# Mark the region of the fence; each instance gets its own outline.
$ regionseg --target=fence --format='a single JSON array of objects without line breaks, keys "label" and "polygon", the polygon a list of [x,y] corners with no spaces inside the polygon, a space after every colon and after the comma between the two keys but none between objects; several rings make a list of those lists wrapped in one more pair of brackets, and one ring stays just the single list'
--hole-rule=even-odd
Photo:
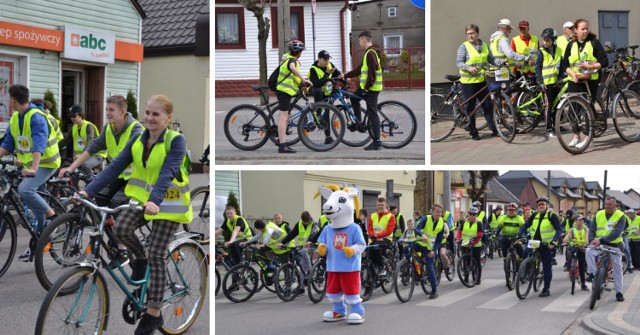
[{"label": "fence", "polygon": [[[383,84],[385,88],[425,88],[425,72],[426,56],[424,47],[414,47],[416,48],[390,49],[382,49],[381,61],[383,69]],[[352,52],[353,58],[352,68],[356,68],[360,63],[364,54],[364,50],[354,48]]]}]

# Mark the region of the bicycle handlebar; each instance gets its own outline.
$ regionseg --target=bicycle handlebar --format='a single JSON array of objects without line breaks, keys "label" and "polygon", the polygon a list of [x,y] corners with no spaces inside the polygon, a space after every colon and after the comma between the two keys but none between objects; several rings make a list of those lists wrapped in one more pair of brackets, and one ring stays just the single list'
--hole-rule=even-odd
[{"label": "bicycle handlebar", "polygon": [[106,213],[111,214],[119,212],[124,209],[129,208],[134,209],[138,211],[143,211],[145,207],[141,206],[137,206],[140,204],[134,200],[130,200],[129,204],[122,205],[114,208],[104,207],[98,206],[88,199],[76,193],[71,199],[75,201],[79,201],[86,206],[102,213]]}]

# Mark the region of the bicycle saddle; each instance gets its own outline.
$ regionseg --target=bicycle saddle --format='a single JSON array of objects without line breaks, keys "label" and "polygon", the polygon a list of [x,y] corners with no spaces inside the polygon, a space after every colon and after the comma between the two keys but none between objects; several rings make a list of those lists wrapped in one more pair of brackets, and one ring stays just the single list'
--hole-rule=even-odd
[{"label": "bicycle saddle", "polygon": [[460,80],[461,76],[459,75],[445,75],[445,78],[448,80],[453,82],[456,81]]}]

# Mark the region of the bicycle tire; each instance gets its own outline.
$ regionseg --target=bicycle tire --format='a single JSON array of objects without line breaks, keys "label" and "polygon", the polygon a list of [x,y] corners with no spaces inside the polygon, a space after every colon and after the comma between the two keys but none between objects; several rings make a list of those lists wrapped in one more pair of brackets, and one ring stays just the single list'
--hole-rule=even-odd
[{"label": "bicycle tire", "polygon": [[221,287],[221,278],[220,273],[217,267],[215,267],[215,297],[218,294]]},{"label": "bicycle tire", "polygon": [[172,248],[166,260],[165,296],[163,300],[164,321],[159,331],[164,334],[171,335],[182,334],[188,330],[195,322],[205,302],[208,286],[208,268],[207,257],[200,247],[189,242],[184,242]]},{"label": "bicycle tire", "polygon": [[516,268],[512,269],[513,264],[515,261],[515,257],[512,253],[511,255],[504,259],[504,264],[503,264],[505,275],[506,282],[506,286],[509,290],[513,290],[514,286],[514,282],[512,280],[512,271],[513,273],[515,269]]},{"label": "bicycle tire", "polygon": [[[85,266],[71,269],[61,276],[48,292],[41,306],[37,317],[35,334],[39,335],[46,334],[66,334],[83,332],[78,328],[92,324],[89,331],[93,334],[102,334],[106,325],[109,311],[109,295],[106,281],[101,272],[90,266]],[[82,283],[72,294],[64,293],[64,288],[70,286],[68,282],[77,283]],[[82,305],[88,302],[97,302],[96,307],[91,310]],[[65,306],[80,307],[73,310],[65,310],[57,311],[56,305],[60,310]],[[92,314],[88,317],[84,316],[84,321],[79,320],[88,311]]]},{"label": "bicycle tire", "polygon": [[518,133],[522,134],[527,133],[535,129],[539,124],[545,114],[545,108],[543,99],[538,99],[529,105],[524,107],[522,106],[536,98],[536,95],[529,89],[521,87],[517,87],[511,90],[510,94],[516,95],[515,102],[515,109],[519,127],[518,128]]},{"label": "bicycle tire", "polygon": [[436,278],[436,287],[439,286],[440,282],[442,276],[443,268],[442,260],[439,254],[439,252],[436,257],[434,266],[435,270]]},{"label": "bicycle tire", "polygon": [[274,282],[273,278],[276,270],[277,266],[273,268],[266,268],[266,272],[262,270],[260,270],[260,281],[262,285],[262,287],[266,288],[269,292],[276,293]]},{"label": "bicycle tire", "polygon": [[195,188],[191,193],[191,199],[190,199],[193,210],[193,218],[191,222],[187,224],[182,224],[183,229],[188,232],[199,233],[202,237],[198,242],[203,245],[206,245],[210,243],[210,187],[208,186],[200,186]]},{"label": "bicycle tire", "polygon": [[420,261],[421,273],[418,277],[421,287],[424,293],[428,295],[431,294],[431,286],[429,278],[430,276],[425,262]]},{"label": "bicycle tire", "polygon": [[[346,123],[340,111],[334,106],[324,103],[313,103],[309,108],[304,110],[301,115],[297,126],[301,142],[308,148],[314,151],[322,152],[330,150],[336,147],[342,140],[344,136],[346,127]],[[332,135],[335,136],[330,143],[325,143]]]},{"label": "bicycle tire", "polygon": [[486,129],[488,126],[488,124],[484,115],[485,111],[484,112],[483,108],[479,108],[476,114],[476,129],[479,131]]},{"label": "bicycle tire", "polygon": [[434,109],[433,104],[431,108],[430,125],[430,138],[432,142],[438,142],[442,141],[451,135],[454,131],[456,127],[456,123],[459,113],[451,103],[442,103]]},{"label": "bicycle tire", "polygon": [[531,290],[534,278],[532,277],[535,275],[534,270],[534,258],[526,258],[520,265],[516,279],[516,294],[518,298],[522,300],[526,298]]},{"label": "bicycle tire", "polygon": [[593,284],[589,305],[589,309],[592,310],[594,309],[596,301],[599,300],[601,291],[602,289],[602,282],[604,278],[604,272],[602,269],[598,269],[593,279]]},{"label": "bicycle tire", "polygon": [[624,141],[632,143],[640,140],[640,96],[632,90],[625,90],[615,95],[613,102],[613,111],[612,111],[614,126],[618,134]]},{"label": "bicycle tire", "polygon": [[635,80],[631,82],[624,88],[627,90],[631,90],[635,92],[636,94],[640,95],[640,80]]},{"label": "bicycle tire", "polygon": [[493,101],[493,110],[494,122],[498,133],[504,142],[511,143],[515,137],[517,130],[517,122],[515,110],[511,104],[509,98],[505,93],[501,92],[499,96],[498,94]]},{"label": "bicycle tire", "polygon": [[267,117],[261,109],[253,105],[246,104],[242,104],[231,109],[225,117],[223,126],[226,138],[235,147],[242,150],[255,150],[263,146],[268,141],[269,125]]},{"label": "bicycle tire", "polygon": [[[247,301],[254,295],[257,290],[259,280],[257,271],[246,264],[239,264],[231,268],[225,275],[222,281],[222,289],[224,294],[227,299],[235,303],[239,303]],[[238,297],[232,294],[242,290],[246,291],[246,295]]]},{"label": "bicycle tire", "polygon": [[[544,272],[543,268],[539,267],[536,271],[536,269],[534,269],[534,274],[535,276],[533,282],[533,288],[534,292],[538,292],[539,290],[543,285],[544,276]],[[538,261],[539,266],[542,264],[541,260]]]},{"label": "bicycle tire", "polygon": [[355,120],[349,113],[344,105],[337,105],[336,107],[343,115],[345,119],[346,123],[346,129],[342,141],[345,145],[352,147],[360,147],[365,145],[371,141],[371,137],[368,132],[368,126],[359,120]]},{"label": "bicycle tire", "polygon": [[389,149],[399,149],[411,143],[417,131],[417,123],[415,115],[411,109],[406,105],[398,101],[388,100],[378,104],[377,106],[380,122],[380,140],[382,147]]},{"label": "bicycle tire", "polygon": [[274,277],[274,285],[276,294],[282,301],[287,302],[293,301],[297,295],[298,288],[300,288],[302,283],[302,278],[298,267],[291,263],[286,263],[277,268]]},{"label": "bicycle tire", "polygon": [[326,284],[327,280],[326,263],[324,259],[319,259],[314,265],[310,273],[308,280],[308,285],[307,289],[310,300],[315,304],[316,304],[323,300],[326,293]]},{"label": "bicycle tire", "polygon": [[577,260],[573,259],[571,263],[571,266],[569,271],[571,283],[571,295],[574,295],[575,289],[576,278],[578,274],[577,271]]},{"label": "bicycle tire", "polygon": [[[591,108],[585,100],[576,96],[567,98],[566,102],[557,110],[555,124],[555,130],[558,141],[565,151],[574,155],[583,153],[590,145],[593,140],[594,134],[594,117]],[[582,134],[586,138],[579,140],[579,145],[570,145],[574,134]]]},{"label": "bicycle tire", "polygon": [[0,217],[0,264],[3,264],[0,268],[0,278],[4,275],[10,266],[15,256],[17,245],[17,236],[15,220],[9,212],[7,212]]},{"label": "bicycle tire", "polygon": [[[293,145],[299,142],[300,140],[299,134],[297,128],[297,123],[291,119],[295,117],[297,119],[303,110],[301,106],[294,104],[290,113],[290,117],[287,126],[286,136],[287,140],[287,145]],[[270,125],[269,138],[271,142],[277,145],[279,144],[278,124],[280,109],[279,111],[276,104],[268,117],[269,123]]]},{"label": "bicycle tire", "polygon": [[481,256],[480,258],[481,262],[481,266],[484,267],[486,263],[487,257],[487,248],[486,244],[483,244],[481,248]]},{"label": "bicycle tire", "polygon": [[449,272],[446,272],[445,270],[445,275],[448,281],[453,281],[454,277],[455,261],[455,259],[452,252],[449,250],[446,251],[446,256],[448,257],[449,261]]},{"label": "bicycle tire", "polygon": [[[466,254],[466,255],[461,256],[459,262],[458,260],[457,269],[458,277],[463,285],[470,288],[475,286],[477,278],[478,272],[478,266],[475,260],[471,255]],[[471,280],[468,278],[471,277]]]},{"label": "bicycle tire", "polygon": [[388,293],[392,292],[393,290],[393,275],[394,269],[391,262],[387,259],[383,261],[383,265],[386,271],[387,271],[387,275],[384,277],[380,279],[381,289],[382,287],[383,292]]},{"label": "bicycle tire", "polygon": [[360,296],[363,301],[368,301],[371,297],[373,292],[374,284],[373,271],[372,273],[371,267],[367,262],[363,262],[361,269],[361,275]]},{"label": "bicycle tire", "polygon": [[409,302],[411,298],[415,287],[415,281],[416,277],[415,268],[411,261],[408,259],[402,259],[398,264],[393,274],[394,289],[397,297],[400,302],[404,303]]}]

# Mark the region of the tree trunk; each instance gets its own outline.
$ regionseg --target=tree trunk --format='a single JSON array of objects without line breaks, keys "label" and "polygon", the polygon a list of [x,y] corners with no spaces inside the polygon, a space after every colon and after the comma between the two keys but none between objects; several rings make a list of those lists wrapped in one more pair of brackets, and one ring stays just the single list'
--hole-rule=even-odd
[{"label": "tree trunk", "polygon": [[427,213],[427,194],[428,190],[427,183],[428,180],[427,175],[428,171],[417,171],[416,180],[416,185],[414,191],[414,209],[420,211],[423,215]]},{"label": "tree trunk", "polygon": [[[490,180],[498,175],[498,171],[476,171],[470,170],[469,173],[470,174],[469,181],[471,187],[471,191],[469,193],[472,201],[476,201],[482,198],[486,190],[487,185]],[[477,180],[479,177],[481,185],[477,186],[478,181]],[[482,203],[486,203],[486,201]]]},{"label": "tree trunk", "polygon": [[[267,85],[267,67],[266,44],[269,35],[270,27],[270,22],[269,18],[264,17],[264,8],[272,1],[258,0],[237,0],[244,8],[253,13],[257,20],[258,28],[259,54],[259,81],[260,85]],[[261,104],[266,104],[266,103],[261,94]]]}]

